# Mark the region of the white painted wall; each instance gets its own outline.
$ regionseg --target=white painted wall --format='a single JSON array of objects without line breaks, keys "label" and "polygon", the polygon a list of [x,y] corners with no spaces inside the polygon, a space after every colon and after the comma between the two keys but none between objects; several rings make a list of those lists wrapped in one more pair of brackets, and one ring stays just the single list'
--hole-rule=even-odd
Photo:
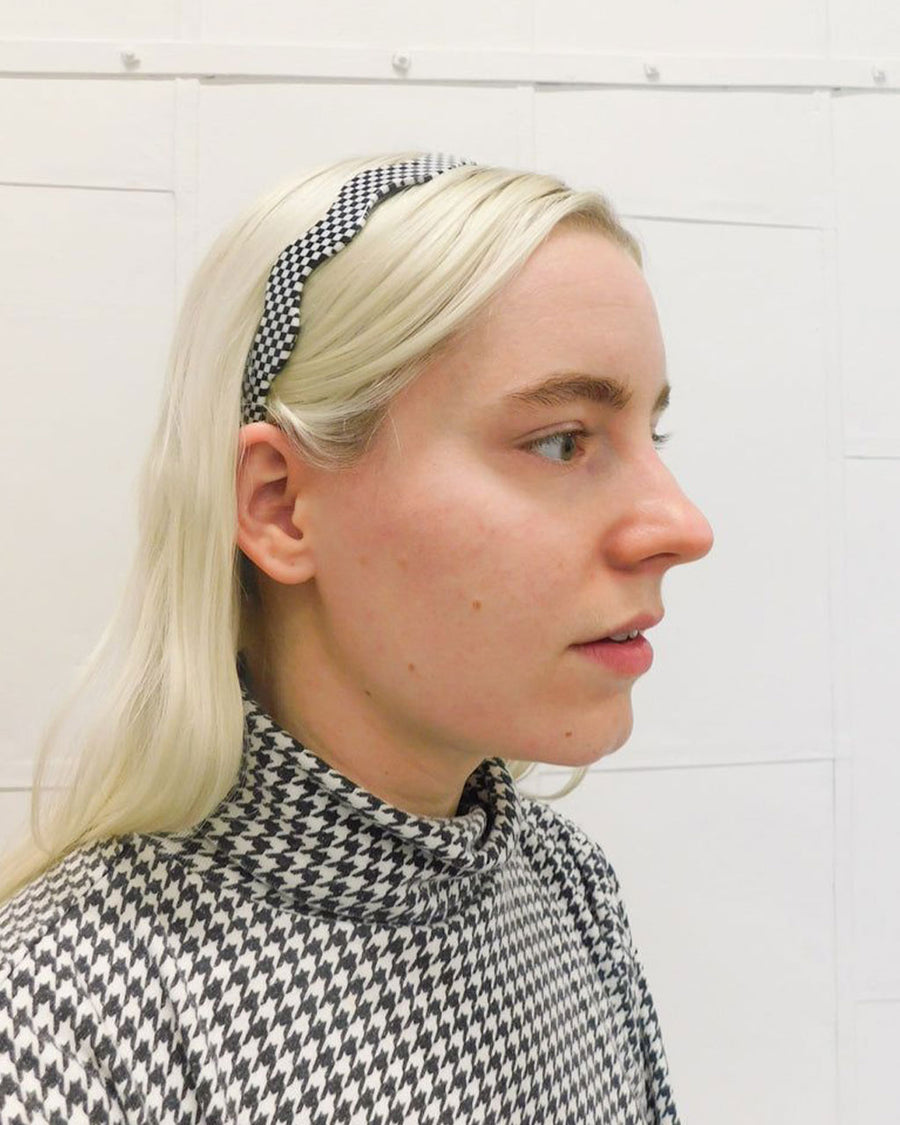
[{"label": "white painted wall", "polygon": [[[180,294],[200,257],[225,221],[263,189],[306,164],[394,146],[445,150],[485,161],[543,169],[608,193],[643,244],[667,339],[674,402],[665,421],[676,437],[663,454],[717,533],[712,555],[668,576],[653,670],[634,687],[635,731],[627,746],[600,764],[560,806],[602,843],[617,869],[659,1008],[684,1125],[897,1125],[900,1091],[892,1072],[900,1041],[900,737],[891,705],[900,685],[900,596],[895,576],[900,536],[900,293],[895,274],[900,255],[900,9],[894,0],[688,0],[598,4],[593,0],[458,0],[455,4],[207,0],[48,0],[38,6],[0,0],[0,331],[4,344],[0,453],[3,648],[0,741],[0,842],[11,839],[25,814],[33,750],[44,722],[113,610],[134,541],[134,481],[161,394],[163,364]],[[391,65],[398,50],[411,58],[407,71]],[[539,781],[545,792],[559,778],[547,768]]]}]

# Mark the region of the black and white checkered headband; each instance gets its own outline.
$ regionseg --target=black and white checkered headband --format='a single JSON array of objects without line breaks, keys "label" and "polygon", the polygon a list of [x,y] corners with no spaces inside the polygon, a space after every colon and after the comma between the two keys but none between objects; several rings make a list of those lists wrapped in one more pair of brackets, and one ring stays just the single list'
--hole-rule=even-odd
[{"label": "black and white checkered headband", "polygon": [[242,424],[265,420],[266,415],[265,400],[274,379],[288,359],[296,343],[300,325],[299,309],[304,283],[314,268],[341,250],[362,228],[374,207],[386,197],[408,187],[426,182],[445,171],[476,162],[439,153],[430,153],[407,162],[363,170],[346,183],[324,217],[280,254],[269,274],[262,318],[248,354],[242,389]]}]

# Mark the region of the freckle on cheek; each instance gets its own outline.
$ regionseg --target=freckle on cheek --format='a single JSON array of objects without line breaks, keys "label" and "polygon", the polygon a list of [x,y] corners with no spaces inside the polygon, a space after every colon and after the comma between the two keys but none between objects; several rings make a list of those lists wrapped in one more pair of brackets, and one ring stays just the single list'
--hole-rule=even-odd
[{"label": "freckle on cheek", "polygon": [[472,604],[472,608],[476,610],[480,609],[482,604],[480,600],[473,600]]},{"label": "freckle on cheek", "polygon": [[408,665],[408,669],[411,673],[412,672],[416,669],[414,663],[409,663]]},{"label": "freckle on cheek", "polygon": [[573,732],[571,731],[566,731],[565,733],[565,737],[571,737]]}]

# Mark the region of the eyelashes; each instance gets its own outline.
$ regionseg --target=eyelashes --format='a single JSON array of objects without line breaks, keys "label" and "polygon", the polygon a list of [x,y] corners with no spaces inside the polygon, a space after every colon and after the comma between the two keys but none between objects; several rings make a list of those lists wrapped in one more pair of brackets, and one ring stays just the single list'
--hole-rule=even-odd
[{"label": "eyelashes", "polygon": [[[526,444],[523,448],[529,451],[534,452],[550,443],[569,440],[576,442],[574,452],[584,452],[578,440],[590,436],[587,430],[579,428],[570,428],[558,431],[535,440]],[[655,446],[659,448],[669,441],[672,436],[672,433],[662,434],[653,433],[651,437]],[[571,464],[572,460],[567,461],[558,461],[559,464]]]}]

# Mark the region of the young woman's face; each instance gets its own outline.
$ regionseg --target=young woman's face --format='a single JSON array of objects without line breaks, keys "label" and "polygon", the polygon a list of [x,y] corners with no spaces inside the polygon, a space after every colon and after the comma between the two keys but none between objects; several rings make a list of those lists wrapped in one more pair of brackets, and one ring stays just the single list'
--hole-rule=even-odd
[{"label": "young woman's face", "polygon": [[[661,417],[654,407],[666,383],[665,354],[654,303],[641,271],[627,253],[600,235],[569,229],[556,230],[470,331],[397,398],[365,461],[351,470],[320,476],[302,512],[315,566],[314,583],[303,583],[304,608],[297,636],[316,637],[317,680],[339,680],[348,722],[351,713],[411,751],[470,759],[467,771],[487,755],[582,766],[623,745],[632,730],[631,688],[636,679],[589,660],[572,645],[606,635],[637,614],[663,614],[662,579],[669,568],[705,556],[714,542],[709,522],[681,491],[652,439]],[[556,405],[516,401],[512,396],[560,374],[615,380],[633,396],[624,410],[582,397]]]}]

